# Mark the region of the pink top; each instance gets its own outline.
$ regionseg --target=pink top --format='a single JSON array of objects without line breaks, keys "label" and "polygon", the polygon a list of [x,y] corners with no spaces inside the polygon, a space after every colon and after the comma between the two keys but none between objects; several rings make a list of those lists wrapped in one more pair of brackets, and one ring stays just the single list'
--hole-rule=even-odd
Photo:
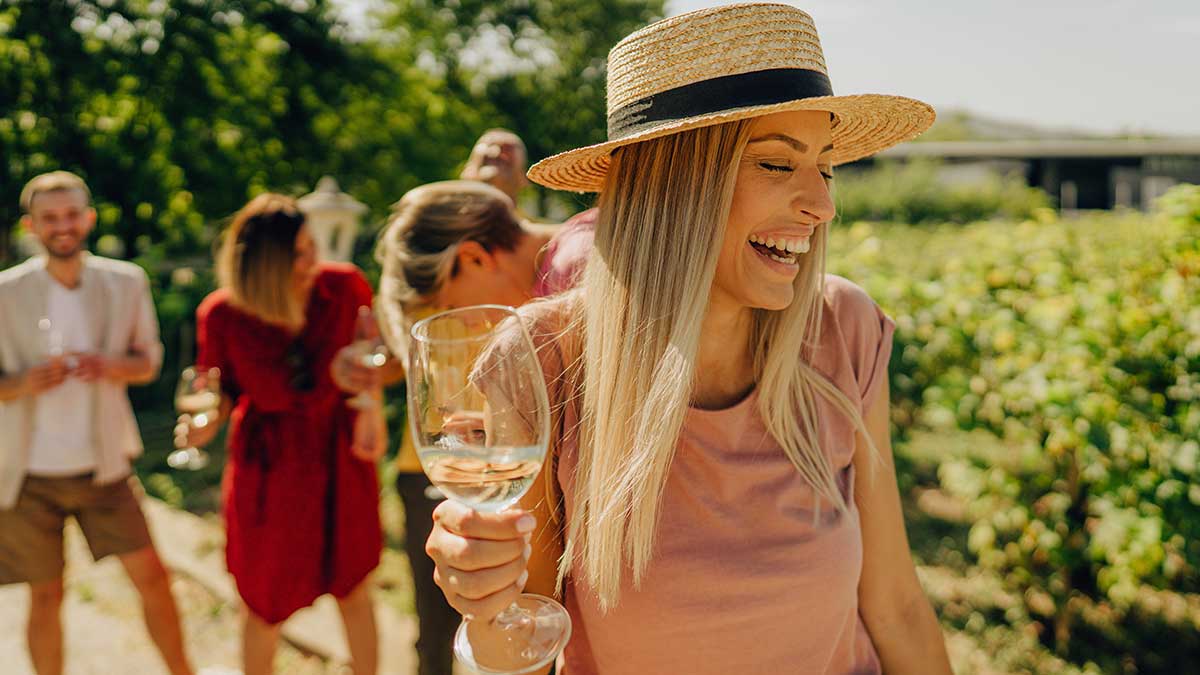
[{"label": "pink top", "polygon": [[574,288],[579,280],[593,246],[598,210],[594,208],[580,213],[565,222],[547,245],[542,257],[533,291],[533,298],[547,297]]},{"label": "pink top", "polygon": [[[578,574],[567,578],[565,602],[575,629],[561,661],[563,675],[790,673],[880,673],[880,663],[857,608],[857,592],[863,553],[859,517],[853,501],[854,427],[837,409],[820,398],[820,441],[838,473],[840,487],[852,509],[841,516],[826,502],[816,523],[813,516],[814,494],[760,422],[754,393],[727,410],[689,410],[665,489],[655,555],[639,590],[627,578],[617,606],[604,615],[586,582]],[[812,365],[862,408],[886,379],[894,324],[861,288],[842,278],[828,275],[821,338]],[[568,516],[575,506],[572,491],[577,445],[574,432],[579,412],[563,369],[560,343],[547,336],[560,334],[569,299],[529,305],[552,402],[561,405],[555,429],[558,452],[557,477]]]}]

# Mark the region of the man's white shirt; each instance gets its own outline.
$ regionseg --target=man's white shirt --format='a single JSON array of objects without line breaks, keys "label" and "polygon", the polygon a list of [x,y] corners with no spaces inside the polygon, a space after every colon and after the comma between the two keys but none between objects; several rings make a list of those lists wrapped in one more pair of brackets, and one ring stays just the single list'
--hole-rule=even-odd
[{"label": "man's white shirt", "polygon": [[[36,400],[28,469],[29,474],[43,476],[63,476],[84,474],[94,469],[96,462],[92,421],[95,384],[85,382],[74,376],[69,376],[62,384],[39,395]],[[50,324],[38,327],[47,342],[60,342],[63,352],[95,353],[97,345],[88,321],[81,288],[69,289],[52,279],[48,289],[45,317]]]}]

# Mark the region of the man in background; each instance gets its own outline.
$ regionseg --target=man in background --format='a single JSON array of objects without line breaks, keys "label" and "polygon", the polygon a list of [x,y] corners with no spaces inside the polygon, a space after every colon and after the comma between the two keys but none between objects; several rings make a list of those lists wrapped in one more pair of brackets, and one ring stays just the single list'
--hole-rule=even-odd
[{"label": "man in background", "polygon": [[529,183],[526,177],[527,163],[527,153],[525,145],[521,138],[514,133],[505,129],[493,128],[483,133],[474,146],[466,164],[460,174],[461,179],[485,182],[502,191],[519,207],[519,193]]},{"label": "man in background", "polygon": [[95,560],[116,554],[141,597],[146,626],[172,675],[192,674],[184,650],[177,607],[170,591],[169,578],[154,548],[138,500],[140,489],[132,475],[131,458],[143,451],[140,435],[126,391],[129,384],[146,384],[157,377],[163,355],[147,275],[134,264],[90,255],[85,243],[97,220],[85,182],[73,173],[57,171],[34,177],[21,192],[22,223],[47,251],[0,274],[0,584],[27,583],[32,591],[26,637],[31,660],[38,675],[61,675],[64,655],[60,611],[64,594],[64,528],[66,517],[75,517]]},{"label": "man in background", "polygon": [[[553,236],[551,241],[538,256],[538,276],[534,291],[535,297],[544,297],[573,287],[579,280],[583,262],[591,251],[599,210],[592,208],[575,215],[560,225],[537,225]],[[505,129],[493,128],[483,133],[476,143],[460,175],[461,179],[485,182],[506,193],[517,207],[517,211],[522,220],[530,222],[530,218],[520,209],[518,195],[528,183],[526,176],[528,158],[525,144],[519,136]],[[549,264],[541,265],[543,259],[549,260]]]}]

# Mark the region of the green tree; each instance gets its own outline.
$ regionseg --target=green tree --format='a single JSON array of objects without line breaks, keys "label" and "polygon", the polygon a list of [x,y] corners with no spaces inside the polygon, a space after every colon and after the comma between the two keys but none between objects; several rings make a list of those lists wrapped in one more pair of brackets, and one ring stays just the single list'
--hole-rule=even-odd
[{"label": "green tree", "polygon": [[[407,188],[448,174],[469,144],[476,125],[470,107],[445,99],[438,79],[404,61],[384,59],[373,42],[351,40],[325,1],[286,5],[263,1],[161,2],[0,0],[0,222],[5,235],[18,216],[16,193],[32,175],[59,167],[80,172],[93,188],[100,216],[99,235],[113,234],[130,255],[158,244],[169,254],[206,253],[211,224],[230,214],[251,195],[269,188],[296,193],[309,189],[322,174],[336,173],[343,186],[380,212]],[[0,260],[9,248],[0,239]],[[457,151],[448,153],[442,138]]]},{"label": "green tree", "polygon": [[[663,0],[395,0],[383,10],[382,21],[397,50],[427,71],[443,77],[449,98],[470,102],[479,113],[482,127],[505,126],[525,139],[531,158],[535,160],[573,147],[604,141],[606,134],[605,86],[607,52],[625,35],[664,15]],[[548,193],[541,191],[543,202]]]}]

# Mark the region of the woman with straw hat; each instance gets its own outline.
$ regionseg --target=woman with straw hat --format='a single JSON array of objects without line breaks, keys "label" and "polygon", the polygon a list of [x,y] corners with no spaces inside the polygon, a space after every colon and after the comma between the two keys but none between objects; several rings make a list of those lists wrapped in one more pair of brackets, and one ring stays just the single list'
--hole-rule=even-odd
[{"label": "woman with straw hat", "polygon": [[[885,95],[833,96],[814,24],[808,14],[784,4],[743,4],[698,11],[655,23],[623,39],[608,55],[608,142],[552,156],[531,168],[530,179],[551,188],[600,192],[596,242],[580,291],[522,308],[537,344],[555,413],[553,459],[519,511],[476,514],[449,500],[438,508],[427,548],[437,564],[435,577],[453,607],[480,622],[494,616],[524,590],[560,597],[572,617],[574,634],[558,664],[567,675],[639,673],[949,673],[948,660],[937,620],[919,585],[908,548],[890,447],[887,372],[894,324],[861,288],[823,271],[828,230],[835,213],[829,190],[831,168],[912,138],[933,123],[933,109],[917,100]],[[504,357],[503,343],[489,356]]]}]

